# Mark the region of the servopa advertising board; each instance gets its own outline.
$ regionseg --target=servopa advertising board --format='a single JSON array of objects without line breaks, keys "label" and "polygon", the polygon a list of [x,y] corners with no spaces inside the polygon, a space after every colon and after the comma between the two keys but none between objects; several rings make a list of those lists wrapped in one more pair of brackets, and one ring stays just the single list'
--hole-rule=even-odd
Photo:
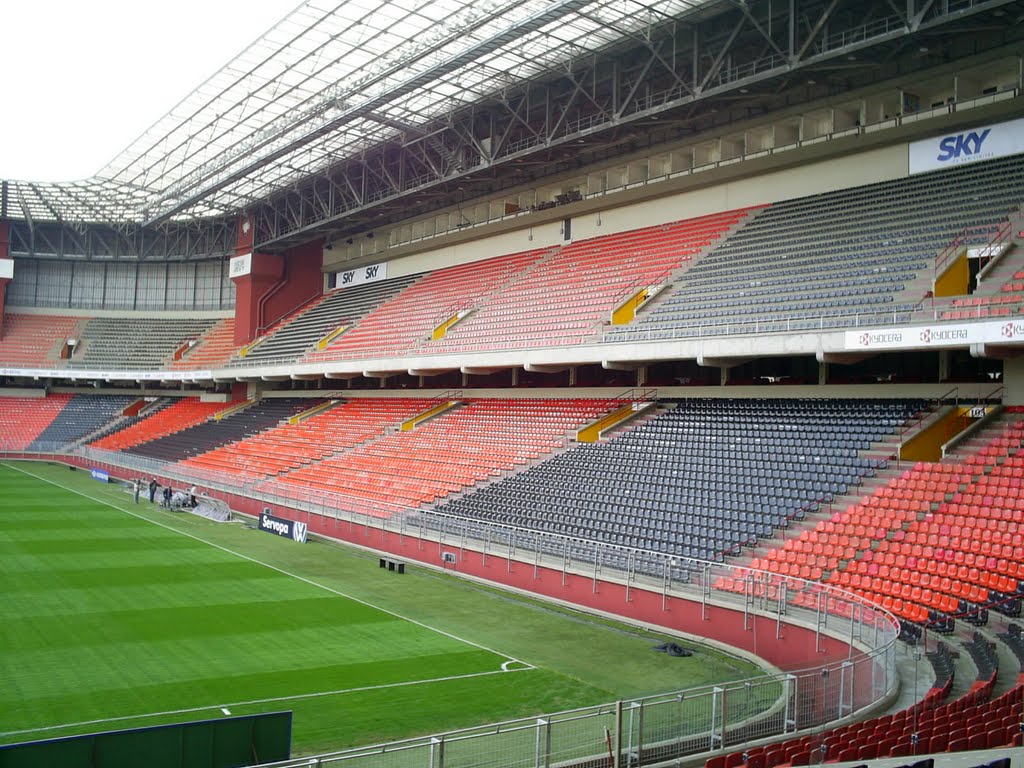
[{"label": "servopa advertising board", "polygon": [[260,514],[259,525],[260,530],[294,540],[304,544],[307,540],[307,524],[278,517],[271,515],[267,509]]},{"label": "servopa advertising board", "polygon": [[1024,118],[1002,123],[965,130],[911,143],[909,147],[909,173],[914,174],[1024,152]]}]

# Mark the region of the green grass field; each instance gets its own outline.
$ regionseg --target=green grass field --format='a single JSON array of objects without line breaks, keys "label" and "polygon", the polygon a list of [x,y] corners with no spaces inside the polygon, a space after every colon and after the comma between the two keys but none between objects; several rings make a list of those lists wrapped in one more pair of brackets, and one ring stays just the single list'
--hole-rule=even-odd
[{"label": "green grass field", "polygon": [[240,524],[221,524],[143,504],[136,506],[124,491],[58,465],[18,463],[0,466],[0,744],[217,716],[289,709],[294,710],[293,753],[304,754],[424,734],[751,676],[759,670],[749,663],[706,648],[690,659],[675,659],[650,651],[662,636],[415,567],[402,576],[379,571],[375,556],[320,541],[299,545]]}]

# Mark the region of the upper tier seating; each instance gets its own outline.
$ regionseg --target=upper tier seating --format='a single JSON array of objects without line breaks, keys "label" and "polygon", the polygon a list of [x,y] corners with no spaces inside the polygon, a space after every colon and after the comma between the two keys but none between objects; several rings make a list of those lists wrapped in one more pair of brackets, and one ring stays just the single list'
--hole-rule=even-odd
[{"label": "upper tier seating", "polygon": [[493,400],[470,400],[423,423],[411,431],[394,433],[302,468],[282,474],[256,487],[288,498],[325,500],[343,510],[387,515],[404,508],[426,505],[489,477],[545,455],[566,442],[566,432],[606,413],[619,402],[603,400]]},{"label": "upper tier seating", "polygon": [[678,222],[579,241],[562,247],[527,270],[517,279],[482,304],[469,316],[451,328],[445,337],[426,347],[445,353],[467,351],[575,344],[595,337],[616,306],[641,289],[658,285],[669,279],[674,271],[721,238],[728,230],[746,217],[748,210],[738,210]]},{"label": "upper tier seating", "polygon": [[1003,219],[1010,205],[1024,199],[1024,156],[1015,156],[782,202],[763,210],[735,234],[693,265],[668,293],[662,295],[628,327],[611,329],[604,335],[607,341],[732,333],[787,331],[851,325],[860,313],[859,324],[903,322],[929,289],[936,255],[964,228]]},{"label": "upper tier seating", "polygon": [[258,344],[254,344],[242,360],[235,360],[234,364],[271,361],[276,362],[292,361],[315,348],[320,339],[340,327],[353,325],[375,308],[413,283],[420,276],[414,275],[333,290],[280,320],[269,329]]},{"label": "upper tier seating", "polygon": [[[180,463],[179,467],[197,477],[237,485],[242,481],[267,477],[314,462],[383,434],[388,427],[396,427],[403,421],[424,411],[433,404],[431,400],[420,398],[360,398],[335,405],[296,424],[285,423],[260,433],[194,456]],[[314,406],[310,401],[304,410]]]},{"label": "upper tier seating", "polygon": [[48,450],[59,450],[93,433],[119,416],[121,411],[138,398],[128,395],[103,396],[78,394],[72,397],[52,421],[32,442],[30,449],[39,451]]},{"label": "upper tier seating", "polygon": [[533,267],[551,248],[525,252],[437,270],[429,274],[368,314],[353,328],[342,335],[324,351],[310,353],[305,360],[310,361],[357,356],[370,357],[430,349],[429,340],[434,329],[459,312],[471,311],[480,301],[486,301],[488,296]]},{"label": "upper tier seating", "polygon": [[52,394],[42,398],[12,397],[0,395],[0,450],[9,451],[18,451],[27,449],[34,439],[49,426],[72,397],[70,394]]},{"label": "upper tier seating", "polygon": [[79,325],[85,322],[82,318],[50,315],[38,315],[6,313],[0,341],[0,366],[6,367],[51,369],[62,366],[59,356],[61,350],[68,339],[77,338]]},{"label": "upper tier seating", "polygon": [[[295,398],[265,398],[250,404],[219,419],[204,420],[156,439],[126,448],[131,453],[170,462],[177,462],[259,433],[304,410],[318,404],[320,400]],[[229,405],[220,402],[218,410],[226,410]]]},{"label": "upper tier seating", "polygon": [[175,351],[187,341],[198,337],[214,325],[215,321],[206,319],[126,318],[92,318],[82,328],[76,353],[68,363],[70,367],[106,371],[129,369],[162,370],[168,367]]},{"label": "upper tier seating", "polygon": [[190,397],[172,403],[108,435],[89,444],[91,448],[114,451],[123,450],[176,432],[206,420],[218,411],[226,409],[230,405],[222,402],[201,402],[198,398]]},{"label": "upper tier seating", "polygon": [[179,359],[172,362],[166,367],[170,370],[184,370],[217,369],[226,365],[236,350],[234,339],[235,317],[222,319],[200,336],[193,347],[189,350]]},{"label": "upper tier seating", "polygon": [[863,474],[871,472],[875,462],[857,455],[894,430],[919,408],[917,401],[766,400],[762,401],[690,400],[605,443],[580,446],[515,476],[438,507],[439,512],[669,554],[721,561],[725,553],[764,537],[825,498],[842,493]]}]

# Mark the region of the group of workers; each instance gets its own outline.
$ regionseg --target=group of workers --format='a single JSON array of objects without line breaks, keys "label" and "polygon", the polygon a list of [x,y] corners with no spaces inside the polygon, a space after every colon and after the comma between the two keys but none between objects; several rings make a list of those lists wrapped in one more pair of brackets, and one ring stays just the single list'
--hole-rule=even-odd
[{"label": "group of workers", "polygon": [[[148,489],[149,503],[156,503],[158,489],[163,489],[160,495],[160,505],[171,509],[174,492],[170,485],[162,485],[153,477],[147,482],[144,477],[133,480],[133,493],[135,504],[139,503],[140,494],[144,488]],[[185,492],[185,496],[180,504],[194,509],[197,505],[197,487],[193,485]]]}]

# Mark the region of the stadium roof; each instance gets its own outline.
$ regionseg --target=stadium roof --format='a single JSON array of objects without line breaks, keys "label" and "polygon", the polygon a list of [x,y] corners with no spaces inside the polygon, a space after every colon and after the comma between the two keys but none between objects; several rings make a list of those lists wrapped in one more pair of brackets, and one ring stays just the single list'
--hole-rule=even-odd
[{"label": "stadium roof", "polygon": [[20,212],[27,220],[153,222],[179,216],[215,216],[236,212],[295,182],[405,131],[409,131],[625,39],[642,37],[647,30],[710,2],[704,0],[330,0],[308,0],[180,102],[91,180],[68,183],[5,182],[11,216]]}]

